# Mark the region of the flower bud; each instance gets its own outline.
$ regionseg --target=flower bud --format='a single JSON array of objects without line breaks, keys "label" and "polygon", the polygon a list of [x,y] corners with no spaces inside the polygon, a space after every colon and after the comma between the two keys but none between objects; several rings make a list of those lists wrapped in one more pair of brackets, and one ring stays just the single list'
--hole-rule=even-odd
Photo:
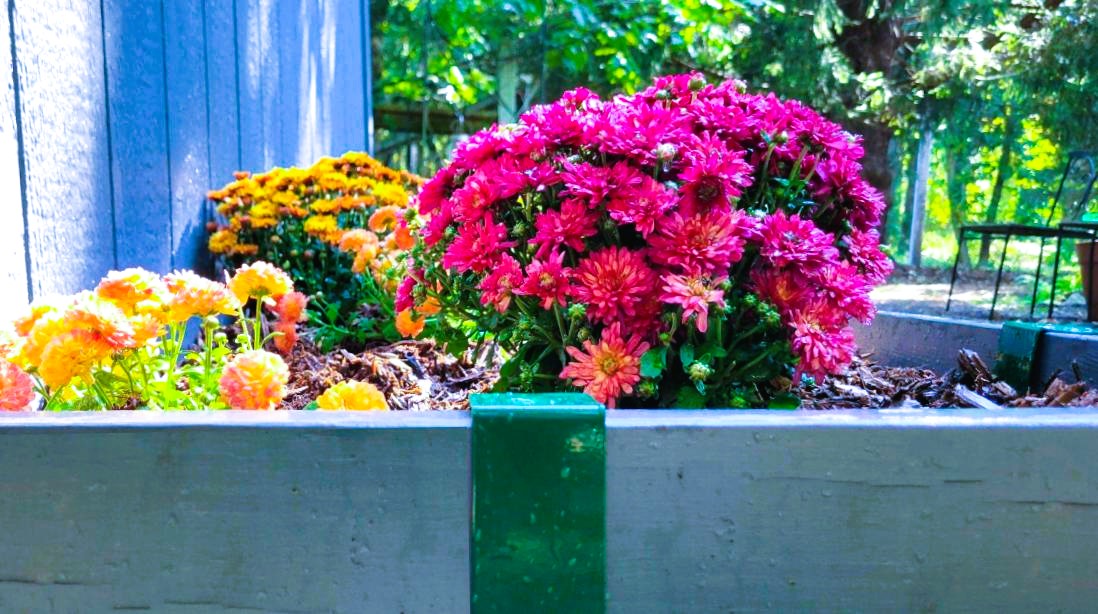
[{"label": "flower bud", "polygon": [[643,379],[637,387],[637,395],[642,398],[654,398],[658,392],[658,386],[655,381],[648,379]]},{"label": "flower bud", "polygon": [[712,375],[712,368],[704,362],[696,361],[691,363],[687,370],[690,379],[696,382],[703,382],[707,380],[710,375]]},{"label": "flower bud", "polygon": [[671,334],[668,332],[663,332],[659,334],[659,338],[661,345],[670,345],[672,338]]},{"label": "flower bud", "polygon": [[665,143],[658,145],[655,152],[659,160],[663,162],[669,162],[674,159],[677,152],[675,145],[668,143]]},{"label": "flower bud", "polygon": [[303,252],[303,256],[306,260],[310,260],[314,258],[315,256],[315,251],[311,249],[308,249]]},{"label": "flower bud", "polygon": [[584,305],[579,303],[574,303],[567,308],[567,315],[571,320],[578,321],[583,320],[586,314],[586,309]]},{"label": "flower bud", "polygon": [[577,339],[580,341],[585,341],[591,338],[591,330],[586,327],[582,327],[577,333]]},{"label": "flower bud", "polygon": [[281,237],[277,234],[273,234],[268,237],[269,241],[273,243],[281,243],[282,241]]},{"label": "flower bud", "polygon": [[774,142],[780,145],[783,145],[789,141],[789,135],[786,131],[782,131],[774,136]]},{"label": "flower bud", "polygon": [[523,222],[518,222],[514,224],[511,232],[512,236],[520,237],[524,237],[527,233],[529,229],[527,224]]},{"label": "flower bud", "polygon": [[217,331],[213,336],[213,340],[216,344],[221,345],[226,345],[228,342],[228,335],[222,331]]},{"label": "flower bud", "polygon": [[689,89],[694,92],[700,91],[706,84],[705,78],[699,74],[694,74],[690,79],[688,85]]},{"label": "flower bud", "polygon": [[243,334],[238,334],[234,339],[235,344],[239,347],[245,347],[250,343],[250,339],[247,335]]},{"label": "flower bud", "polygon": [[215,328],[220,326],[220,322],[217,316],[211,315],[204,318],[203,322],[204,326],[207,326],[211,328]]}]

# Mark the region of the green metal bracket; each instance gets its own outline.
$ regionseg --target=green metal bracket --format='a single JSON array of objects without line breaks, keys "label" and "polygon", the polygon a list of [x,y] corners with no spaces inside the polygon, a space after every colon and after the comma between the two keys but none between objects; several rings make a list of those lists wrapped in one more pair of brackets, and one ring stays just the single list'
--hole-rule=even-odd
[{"label": "green metal bracket", "polygon": [[1003,323],[998,342],[998,354],[995,367],[995,374],[1019,391],[1024,392],[1033,387],[1034,367],[1038,344],[1045,328],[1040,324],[1018,321],[1008,321]]},{"label": "green metal bracket", "polygon": [[471,548],[471,612],[535,613],[580,612],[596,614],[606,611],[606,507],[605,408],[584,394],[501,394],[477,394],[471,397],[473,426],[472,445],[473,490]]},{"label": "green metal bracket", "polygon": [[1039,344],[1044,333],[1050,331],[1084,335],[1098,335],[1098,328],[1092,326],[1077,324],[1034,323],[1018,321],[1006,321],[1003,325],[999,335],[998,354],[994,371],[996,375],[1020,391],[1035,389],[1041,383],[1035,380],[1039,371],[1036,363]]}]

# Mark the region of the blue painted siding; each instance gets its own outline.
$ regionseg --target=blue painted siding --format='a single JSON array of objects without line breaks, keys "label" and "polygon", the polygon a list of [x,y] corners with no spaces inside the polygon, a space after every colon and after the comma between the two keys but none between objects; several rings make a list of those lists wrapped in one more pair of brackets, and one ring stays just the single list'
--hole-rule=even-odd
[{"label": "blue painted siding", "polygon": [[[11,52],[12,40],[8,6],[0,10],[0,89],[0,264],[0,297],[26,297],[28,292],[27,264],[24,237],[25,230],[23,188],[20,163],[20,137],[18,128],[16,91]],[[11,301],[0,301],[0,318],[6,319],[14,316],[16,306],[11,305]]]},{"label": "blue painted siding", "polygon": [[259,171],[270,167],[307,164],[321,156],[368,148],[371,123],[368,0],[9,0],[0,12],[0,194],[6,204],[0,207],[0,295],[12,298],[0,312],[1,319],[32,298],[87,289],[110,268],[141,266],[164,273],[174,268],[201,267],[206,263],[205,225],[211,215],[204,194],[230,180],[234,169]]}]

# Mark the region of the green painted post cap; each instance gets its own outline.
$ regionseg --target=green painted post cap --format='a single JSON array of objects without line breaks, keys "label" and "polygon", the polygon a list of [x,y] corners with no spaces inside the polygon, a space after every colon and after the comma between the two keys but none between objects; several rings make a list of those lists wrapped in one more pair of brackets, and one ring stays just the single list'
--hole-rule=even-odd
[{"label": "green painted post cap", "polygon": [[573,393],[555,394],[524,394],[502,393],[471,396],[473,424],[472,447],[473,487],[471,550],[471,609],[473,613],[604,612],[606,605],[606,570],[605,533],[606,511],[605,408],[586,395]]}]

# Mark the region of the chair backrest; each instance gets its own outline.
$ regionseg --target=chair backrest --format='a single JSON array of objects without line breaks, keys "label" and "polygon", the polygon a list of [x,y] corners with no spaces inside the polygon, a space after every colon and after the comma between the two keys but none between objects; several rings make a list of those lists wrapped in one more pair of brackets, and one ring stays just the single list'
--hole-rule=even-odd
[{"label": "chair backrest", "polygon": [[1093,195],[1095,184],[1098,179],[1098,152],[1092,151],[1074,151],[1069,153],[1069,157],[1059,184],[1046,224],[1052,225],[1058,207],[1062,212],[1061,221],[1078,221],[1088,210],[1088,205]]}]

